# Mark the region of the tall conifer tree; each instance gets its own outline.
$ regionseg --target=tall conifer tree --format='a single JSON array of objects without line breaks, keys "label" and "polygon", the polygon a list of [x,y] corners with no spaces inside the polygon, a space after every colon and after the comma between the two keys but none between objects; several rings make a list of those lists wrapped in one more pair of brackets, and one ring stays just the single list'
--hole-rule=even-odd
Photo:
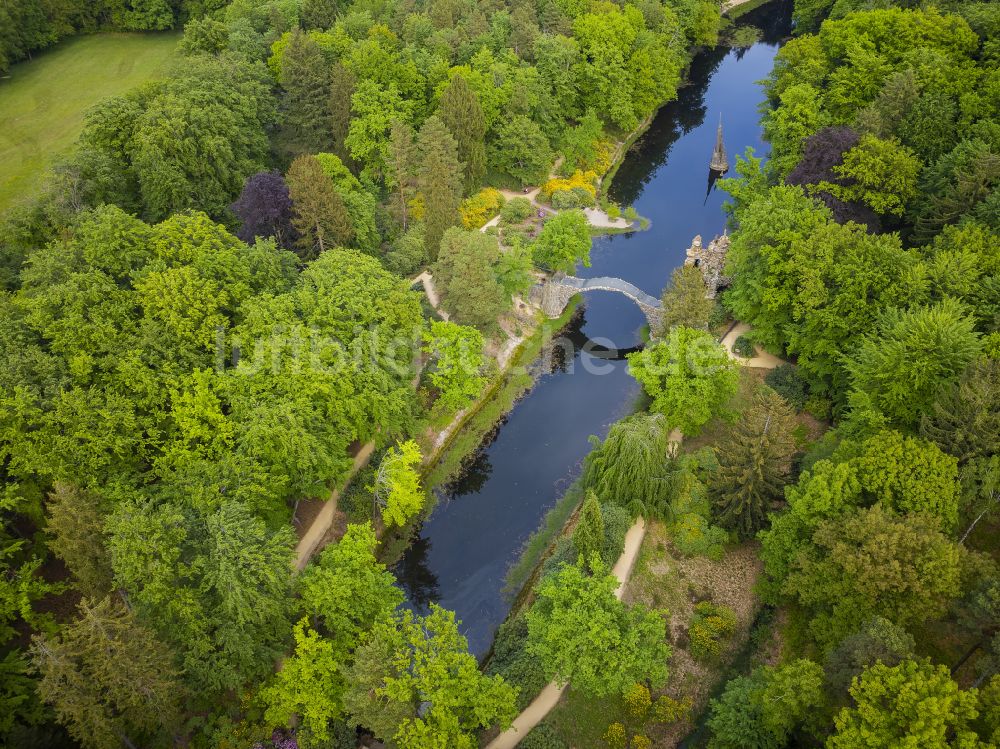
[{"label": "tall conifer tree", "polygon": [[486,124],[482,108],[477,95],[462,75],[455,75],[442,94],[438,114],[456,141],[458,158],[464,165],[464,186],[467,193],[473,192],[481,183],[485,175],[486,165],[486,153],[485,146]]},{"label": "tall conifer tree", "polygon": [[314,153],[327,149],[332,139],[331,124],[328,111],[329,94],[331,82],[330,69],[317,43],[305,33],[295,30],[284,52],[282,60],[280,82],[285,91],[283,102],[285,110],[284,128],[288,147],[295,153]]},{"label": "tall conifer tree", "polygon": [[345,203],[316,157],[305,155],[297,158],[292,164],[286,177],[294,211],[293,225],[299,235],[297,246],[304,257],[312,257],[330,247],[347,245],[354,237],[352,224]]},{"label": "tall conifer tree", "polygon": [[433,115],[426,120],[418,135],[417,146],[420,162],[418,185],[424,201],[425,242],[428,255],[431,260],[436,260],[443,234],[449,227],[457,225],[459,220],[458,211],[462,195],[462,166],[457,155],[457,143],[439,116]]},{"label": "tall conifer tree", "polygon": [[79,618],[66,626],[58,636],[36,635],[31,656],[40,675],[38,690],[43,699],[53,706],[57,718],[85,748],[116,749],[123,744],[130,747],[160,745],[151,738],[165,733],[177,724],[183,689],[172,663],[172,653],[117,598],[105,598],[97,603],[84,598],[79,607]]},{"label": "tall conifer tree", "polygon": [[717,449],[719,468],[710,481],[710,489],[717,517],[721,525],[737,532],[744,538],[751,538],[765,526],[767,515],[780,497],[789,472],[791,459],[795,449],[792,433],[795,426],[794,415],[789,405],[776,393],[768,388],[762,388],[755,396],[753,402],[732,427]]}]

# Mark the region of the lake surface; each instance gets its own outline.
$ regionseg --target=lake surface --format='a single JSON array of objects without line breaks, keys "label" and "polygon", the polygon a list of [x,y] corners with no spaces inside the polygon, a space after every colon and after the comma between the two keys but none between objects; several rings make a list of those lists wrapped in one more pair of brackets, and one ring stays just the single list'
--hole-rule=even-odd
[{"label": "lake surface", "polygon": [[[640,389],[628,374],[626,362],[596,358],[582,349],[588,339],[617,349],[636,346],[645,318],[637,306],[619,293],[595,291],[586,293],[583,309],[564,332],[565,354],[548,360],[537,382],[469,459],[457,479],[435,490],[440,501],[394,571],[412,606],[422,611],[431,601],[455,611],[474,655],[487,653],[496,629],[507,615],[511,600],[504,592],[505,574],[545,515],[578,475],[593,434],[603,438],[612,424],[630,412]],[[595,239],[591,267],[577,269],[580,277],[616,276],[659,298],[673,269],[684,262],[686,248],[697,233],[707,241],[724,230],[726,219],[722,206],[727,196],[710,185],[708,167],[721,115],[731,167],[749,145],[763,155],[758,107],[765,97],[757,82],[767,76],[781,40],[790,32],[791,0],[774,0],[738,20],[764,30],[761,42],[746,50],[715,49],[698,55],[677,100],[661,109],[646,134],[633,146],[614,179],[609,197],[623,206],[632,205],[653,223],[647,231]]]}]

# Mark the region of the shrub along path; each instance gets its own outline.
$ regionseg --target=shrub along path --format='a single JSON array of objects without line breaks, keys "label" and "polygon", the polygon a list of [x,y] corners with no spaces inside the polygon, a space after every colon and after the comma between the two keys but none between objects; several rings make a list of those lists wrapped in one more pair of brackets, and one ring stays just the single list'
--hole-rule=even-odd
[{"label": "shrub along path", "polygon": [[[503,732],[487,745],[485,749],[514,749],[534,727],[538,725],[558,703],[568,685],[561,686],[551,681],[523,712],[516,717],[509,729]],[[646,531],[645,521],[639,517],[626,534],[623,552],[611,571],[620,582],[615,594],[620,601],[632,571]],[[750,326],[743,323],[735,324],[720,343],[730,357],[743,366],[754,368],[772,369],[786,362],[771,354],[758,350],[754,357],[746,360],[732,352],[732,344],[738,336],[749,332]],[[683,437],[680,431],[676,429],[670,433],[669,442],[675,452],[681,444]]]}]

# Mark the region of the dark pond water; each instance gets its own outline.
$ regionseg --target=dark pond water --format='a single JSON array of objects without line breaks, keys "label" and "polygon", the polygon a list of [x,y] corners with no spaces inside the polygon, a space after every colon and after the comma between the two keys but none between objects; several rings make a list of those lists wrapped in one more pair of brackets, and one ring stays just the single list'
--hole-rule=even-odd
[{"label": "dark pond water", "polygon": [[[628,376],[626,362],[596,358],[582,349],[587,339],[618,348],[635,346],[645,319],[636,305],[621,294],[588,291],[583,310],[565,332],[566,355],[550,361],[534,386],[465,465],[462,473],[449,485],[436,488],[440,502],[394,571],[413,605],[420,610],[433,601],[456,612],[473,653],[484,655],[511,602],[503,592],[505,574],[544,516],[578,474],[592,435],[605,436],[610,425],[631,411],[639,386]],[[658,297],[673,269],[684,261],[685,250],[696,233],[708,240],[725,228],[724,194],[709,187],[708,164],[721,114],[731,165],[748,145],[763,153],[757,109],[764,96],[756,82],[768,75],[780,40],[790,31],[790,0],[776,0],[740,18],[739,24],[752,24],[765,31],[761,43],[739,52],[721,48],[698,55],[678,99],[662,109],[646,134],[634,146],[614,179],[610,197],[622,205],[632,204],[653,223],[647,231],[595,239],[591,268],[578,268],[581,277],[617,276]]]}]

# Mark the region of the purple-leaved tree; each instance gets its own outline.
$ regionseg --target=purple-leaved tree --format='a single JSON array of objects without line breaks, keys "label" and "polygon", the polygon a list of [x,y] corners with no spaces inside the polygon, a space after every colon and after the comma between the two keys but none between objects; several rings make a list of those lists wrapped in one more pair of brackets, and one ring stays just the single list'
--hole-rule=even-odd
[{"label": "purple-leaved tree", "polygon": [[258,172],[248,178],[239,198],[230,208],[242,225],[236,235],[245,242],[252,243],[256,237],[274,238],[281,247],[291,248],[298,237],[291,223],[293,213],[291,200],[288,187],[282,175],[276,171]]}]

